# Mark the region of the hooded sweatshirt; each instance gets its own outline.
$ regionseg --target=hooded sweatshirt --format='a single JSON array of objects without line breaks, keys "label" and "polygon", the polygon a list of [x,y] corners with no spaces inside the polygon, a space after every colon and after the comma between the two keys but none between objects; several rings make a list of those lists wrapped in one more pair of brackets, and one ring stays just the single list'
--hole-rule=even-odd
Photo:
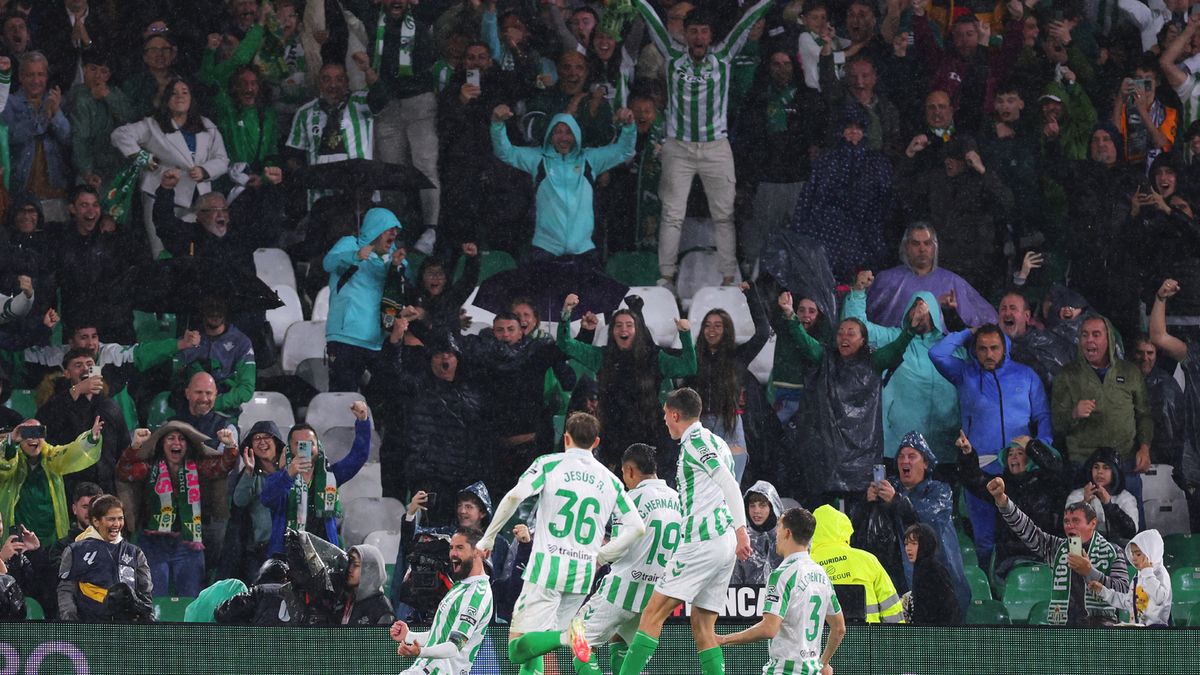
[{"label": "hooded sweatshirt", "polygon": [[[1116,449],[1121,459],[1131,459],[1140,445],[1150,445],[1153,439],[1153,422],[1143,375],[1135,364],[1120,359],[1117,350],[1117,335],[1108,319],[1101,317],[1088,317],[1103,319],[1108,338],[1107,352],[1108,366],[1103,369],[1095,369],[1086,361],[1083,328],[1088,321],[1081,323],[1076,361],[1064,367],[1054,381],[1052,404],[1054,427],[1065,437],[1068,456],[1072,461],[1082,462],[1099,447],[1110,447]],[[1076,419],[1072,413],[1080,400],[1094,400],[1097,406],[1089,417]]]},{"label": "hooded sweatshirt", "polygon": [[1160,534],[1155,528],[1139,532],[1125,547],[1126,558],[1132,561],[1132,546],[1136,545],[1152,564],[1148,567],[1138,571],[1131,580],[1129,592],[1123,594],[1103,586],[1100,592],[1101,598],[1109,605],[1128,612],[1132,623],[1144,625],[1168,625],[1172,608],[1172,587],[1170,574],[1163,564],[1164,543]]},{"label": "hooded sweatshirt", "polygon": [[[1101,448],[1092,453],[1082,468],[1080,476],[1084,485],[1092,480],[1092,468],[1098,461],[1107,464],[1112,471],[1112,481],[1106,488],[1110,496],[1109,504],[1103,504],[1099,496],[1093,496],[1089,504],[1097,514],[1097,531],[1112,543],[1119,546],[1129,541],[1137,531],[1138,515],[1137,498],[1125,489],[1125,476],[1113,451],[1109,448]],[[1084,489],[1080,486],[1068,495],[1066,505],[1084,501]]]},{"label": "hooded sweatshirt", "polygon": [[361,562],[358,585],[353,591],[353,597],[347,596],[343,601],[340,616],[340,623],[344,625],[391,625],[395,619],[391,603],[385,594],[386,571],[384,558],[380,550],[375,546],[363,544],[351,548],[350,553],[358,552]]},{"label": "hooded sweatshirt", "polygon": [[[514,147],[508,139],[504,122],[492,122],[491,131],[494,152],[500,160],[535,177],[536,219],[533,245],[556,256],[581,254],[594,249],[592,234],[594,228],[593,181],[607,170],[630,160],[634,155],[637,135],[635,124],[623,125],[616,143],[596,148],[582,148],[582,132],[573,116],[566,114],[556,114],[547,126],[542,148]],[[552,144],[553,131],[560,123],[568,126],[575,139],[575,145],[567,154],[560,154]]]},{"label": "hooded sweatshirt", "polygon": [[395,245],[385,254],[371,253],[367,260],[359,260],[358,253],[361,248],[370,244],[388,229],[403,227],[392,211],[382,208],[372,208],[365,215],[358,235],[341,237],[324,257],[323,269],[330,274],[330,304],[326,330],[327,341],[339,342],[379,352],[383,341],[380,313],[383,290]]},{"label": "hooded sweatshirt", "polygon": [[[1034,436],[1046,443],[1051,444],[1052,432],[1050,409],[1041,381],[1032,369],[1011,359],[1011,340],[1003,334],[1005,354],[995,371],[984,370],[974,355],[974,334],[968,329],[948,335],[929,350],[929,357],[937,371],[957,388],[963,430],[984,461],[986,455],[998,453],[1012,438],[1025,435]],[[968,355],[960,355],[959,348],[965,348]]]},{"label": "hooded sweatshirt", "polygon": [[948,334],[940,306],[935,296],[927,291],[918,291],[912,295],[902,315],[900,328],[867,322],[867,293],[853,290],[844,301],[842,318],[858,318],[866,323],[868,330],[868,344],[873,349],[878,349],[894,341],[906,330],[910,330],[906,317],[917,300],[923,300],[929,309],[932,327],[928,333],[914,336],[907,346],[901,364],[887,376],[887,383],[883,389],[884,455],[894,458],[903,435],[914,429],[922,430],[940,461],[953,461],[955,450],[954,442],[960,425],[960,413],[954,386],[938,373],[928,356],[929,350]]},{"label": "hooded sweatshirt", "polygon": [[775,487],[770,482],[759,480],[744,493],[744,498],[747,502],[752,494],[760,495],[766,499],[770,507],[770,515],[761,526],[754,525],[747,514],[747,532],[750,538],[752,553],[746,560],[737,562],[730,584],[765,584],[770,574],[784,559],[776,550],[776,525],[784,510],[781,500]]},{"label": "hooded sweatshirt", "polygon": [[[247,474],[244,470],[238,473],[232,499],[233,506],[247,510],[252,528],[251,542],[256,545],[265,545],[270,539],[272,528],[271,510],[260,501],[263,486],[269,473],[256,468],[253,472]],[[273,437],[278,454],[277,459],[282,456],[286,444],[276,423],[269,420],[263,420],[255,423],[242,439],[241,450],[252,447],[252,439],[259,434],[266,433]]]},{"label": "hooded sweatshirt", "polygon": [[824,568],[833,585],[859,585],[864,588],[866,617],[868,623],[900,623],[903,619],[903,609],[893,584],[884,568],[872,553],[849,546],[853,528],[849,517],[827,504],[818,508],[813,512],[816,522],[810,553],[811,557]]},{"label": "hooded sweatshirt", "polygon": [[937,555],[940,549],[937,536],[931,527],[923,523],[917,525],[916,535],[918,546],[916,559],[913,563],[913,586],[906,614],[910,623],[922,625],[959,625],[962,621],[962,614],[956,598],[954,585],[949,574]]}]

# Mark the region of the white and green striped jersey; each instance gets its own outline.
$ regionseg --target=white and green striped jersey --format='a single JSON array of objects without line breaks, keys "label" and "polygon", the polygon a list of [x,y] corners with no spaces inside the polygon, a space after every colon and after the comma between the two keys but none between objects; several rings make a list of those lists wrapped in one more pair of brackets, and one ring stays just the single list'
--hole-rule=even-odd
[{"label": "white and green striped jersey", "polygon": [[439,659],[417,658],[408,670],[429,675],[464,675],[470,672],[493,615],[493,600],[489,577],[484,574],[469,577],[454,584],[440,602],[434,616],[425,646],[432,646],[452,641],[463,641],[458,657]]},{"label": "white and green striped jersey", "polygon": [[635,509],[619,479],[594,458],[590,450],[568,448],[563,452],[538,457],[519,479],[531,494],[539,494],[532,551],[523,576],[525,581],[550,589],[568,593],[588,593],[595,573],[597,555],[603,542],[605,524],[612,518],[619,523],[622,517]]},{"label": "white and green striped jersey", "polygon": [[735,469],[732,454],[725,441],[696,422],[689,427],[681,437],[676,481],[685,520],[682,529],[682,542],[705,541],[721,536],[732,526],[733,518],[721,489],[714,479],[714,475],[723,466],[733,475]]},{"label": "white and green striped jersey", "polygon": [[[612,604],[628,611],[639,613],[643,610],[679,541],[683,517],[677,493],[660,478],[643,481],[628,494],[646,526],[646,535],[613,564],[610,574],[605,577],[597,594]],[[616,538],[620,525],[613,527],[612,536]]]},{"label": "white and green striped jersey", "polygon": [[727,138],[727,111],[733,59],[743,47],[753,24],[771,8],[771,0],[760,0],[744,13],[723,41],[712,46],[700,61],[692,60],[686,45],[674,40],[648,0],[635,0],[635,6],[646,22],[651,37],[658,49],[665,55],[668,79],[667,136],[684,142],[709,142]]},{"label": "white and green striped jersey", "polygon": [[776,615],[782,619],[780,631],[769,643],[769,659],[763,669],[763,675],[817,675],[821,672],[822,628],[826,616],[840,614],[841,609],[832,585],[824,569],[812,559],[806,551],[787,556],[768,578],[763,613]]},{"label": "white and green striped jersey", "polygon": [[295,114],[286,145],[291,148],[304,151],[309,165],[321,164],[349,159],[373,159],[373,115],[367,102],[368,90],[352,92],[343,110],[340,122],[346,149],[346,153],[324,154],[320,152],[321,139],[328,120],[328,114],[320,107],[320,99],[315,99],[300,107]]},{"label": "white and green striped jersey", "polygon": [[1187,129],[1195,121],[1200,118],[1200,75],[1191,72],[1185,81],[1178,86],[1174,88],[1182,103],[1181,117],[1177,129]]}]

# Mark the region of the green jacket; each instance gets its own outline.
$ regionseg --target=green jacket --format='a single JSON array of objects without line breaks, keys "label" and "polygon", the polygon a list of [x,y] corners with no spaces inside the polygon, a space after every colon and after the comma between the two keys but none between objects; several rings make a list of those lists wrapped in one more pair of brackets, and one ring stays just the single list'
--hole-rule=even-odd
[{"label": "green jacket", "polygon": [[[1080,338],[1076,361],[1064,367],[1054,379],[1051,406],[1053,429],[1065,438],[1067,453],[1072,462],[1081,463],[1098,447],[1113,447],[1122,459],[1132,458],[1139,445],[1150,445],[1153,438],[1153,425],[1144,378],[1136,365],[1117,358],[1115,341],[1116,332],[1105,318],[1109,338],[1108,355],[1110,366],[1102,380],[1084,358],[1082,334]],[[1073,411],[1080,400],[1096,400],[1096,408],[1088,418],[1075,419]]]},{"label": "green jacket", "polygon": [[71,127],[72,157],[76,171],[82,176],[91,173],[99,175],[106,183],[129,163],[112,144],[110,138],[114,128],[136,121],[134,106],[124,92],[114,86],[110,87],[108,96],[103,100],[97,100],[92,97],[88,88],[81,84],[72,88],[68,95],[69,122]]},{"label": "green jacket", "polygon": [[[663,390],[669,390],[671,379],[693,375],[697,372],[697,359],[690,331],[679,331],[683,351],[676,355],[662,349],[658,349],[658,366],[663,379]],[[598,373],[604,362],[604,349],[581,342],[571,336],[569,315],[563,315],[558,325],[557,340],[558,347],[569,357],[577,361],[593,373]],[[661,391],[660,401],[665,400],[666,391]]]},{"label": "green jacket", "polygon": [[[43,441],[41,451],[44,472],[48,481],[56,531],[59,538],[66,536],[71,523],[68,511],[69,502],[62,476],[86,469],[96,463],[100,458],[103,438],[89,439],[90,430],[81,434],[69,444],[54,447]],[[28,459],[17,445],[6,439],[0,446],[0,508],[6,524],[11,523],[29,470]]]}]

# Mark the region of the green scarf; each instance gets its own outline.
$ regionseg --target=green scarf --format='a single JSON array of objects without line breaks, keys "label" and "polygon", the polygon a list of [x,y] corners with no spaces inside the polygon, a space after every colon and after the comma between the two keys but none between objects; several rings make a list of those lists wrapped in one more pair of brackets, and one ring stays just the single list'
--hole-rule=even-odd
[{"label": "green scarf", "polygon": [[787,132],[789,111],[797,92],[796,87],[792,86],[783,89],[779,89],[772,85],[770,85],[766,110],[767,126],[767,132],[773,134]]},{"label": "green scarf", "polygon": [[[416,35],[416,23],[411,11],[403,16],[397,60],[397,76],[406,77],[413,75],[412,58],[412,51]],[[377,26],[374,54],[372,61],[372,68],[377,72],[381,72],[380,69],[384,47],[387,18],[387,12],[383,11],[380,15]]]},{"label": "green scarf", "polygon": [[148,166],[152,158],[151,154],[143,150],[135,156],[132,163],[116,175],[110,182],[108,191],[104,194],[101,205],[103,214],[110,216],[119,224],[127,224],[132,197],[138,185],[142,171]]},{"label": "green scarf", "polygon": [[164,458],[156,463],[149,485],[151,492],[150,502],[158,501],[158,510],[154,513],[152,507],[148,510],[152,512],[148,531],[163,534],[173,533],[175,522],[178,516],[180,527],[180,533],[184,541],[202,542],[200,485],[197,467],[194,460],[188,459],[180,469],[173,484],[171,473]]},{"label": "green scarf", "polygon": [[[342,507],[338,494],[337,484],[335,476],[327,470],[324,455],[319,453],[313,462],[314,466],[311,484],[307,482],[298,474],[288,495],[287,520],[287,528],[305,532],[308,512],[299,508],[301,497],[307,490],[309,494],[309,508],[315,511],[316,515],[324,519],[340,518],[342,514]],[[291,462],[293,456],[289,448],[286,454],[285,466]],[[313,502],[314,497],[317,501]]]},{"label": "green scarf", "polygon": [[[1071,571],[1067,564],[1068,544],[1065,539],[1057,550],[1053,559],[1054,563],[1051,598],[1048,610],[1048,622],[1052,625],[1066,625],[1072,577]],[[1110,573],[1112,564],[1120,553],[1098,533],[1094,533],[1090,542],[1087,553],[1093,568],[1106,576]],[[1090,615],[1101,615],[1116,619],[1116,610],[1105,603],[1098,594],[1085,589],[1085,605]]]}]

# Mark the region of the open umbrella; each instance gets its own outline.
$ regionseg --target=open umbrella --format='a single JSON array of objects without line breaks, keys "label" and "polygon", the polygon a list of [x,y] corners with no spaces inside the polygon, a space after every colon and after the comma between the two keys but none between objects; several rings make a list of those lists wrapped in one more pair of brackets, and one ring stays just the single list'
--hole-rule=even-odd
[{"label": "open umbrella", "polygon": [[580,296],[580,305],[575,308],[572,319],[579,318],[588,311],[600,314],[616,310],[630,288],[588,264],[576,261],[548,261],[526,265],[493,275],[482,283],[474,301],[474,306],[496,313],[506,311],[514,298],[525,297],[530,299],[543,317],[556,321],[566,295],[574,293]]},{"label": "open umbrella", "polygon": [[379,160],[350,159],[341,161],[306,166],[293,173],[290,178],[291,183],[306,189],[343,191],[353,194],[357,219],[361,223],[364,199],[377,190],[416,191],[435,187],[421,171],[409,166],[384,162]]},{"label": "open umbrella", "polygon": [[251,271],[212,258],[176,257],[142,263],[130,269],[125,278],[125,287],[135,309],[147,312],[189,315],[195,312],[205,297],[216,297],[223,301],[229,314],[263,311],[284,306],[277,294]]}]

